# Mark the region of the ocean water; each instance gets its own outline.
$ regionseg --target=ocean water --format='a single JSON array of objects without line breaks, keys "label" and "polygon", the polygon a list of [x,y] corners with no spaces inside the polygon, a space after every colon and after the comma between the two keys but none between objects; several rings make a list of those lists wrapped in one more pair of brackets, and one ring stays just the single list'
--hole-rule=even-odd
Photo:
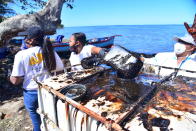
[{"label": "ocean water", "polygon": [[57,32],[52,38],[54,38],[58,35],[64,35],[66,39],[70,37],[72,33],[79,32],[83,32],[86,34],[87,38],[88,39],[102,37],[116,35],[123,35],[119,37],[116,37],[114,43],[122,46],[132,51],[135,51],[141,53],[149,53],[147,54],[162,52],[166,52],[173,51],[173,46],[175,42],[172,37],[179,36],[183,36],[186,32],[186,28],[182,25],[114,25],[110,26],[94,26],[74,27],[66,27],[62,29],[58,29]]}]

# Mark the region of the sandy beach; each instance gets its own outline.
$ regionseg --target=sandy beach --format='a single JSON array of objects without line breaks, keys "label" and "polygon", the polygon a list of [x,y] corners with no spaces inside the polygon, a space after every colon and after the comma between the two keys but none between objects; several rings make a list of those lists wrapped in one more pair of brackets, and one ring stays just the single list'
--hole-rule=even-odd
[{"label": "sandy beach", "polygon": [[8,131],[6,130],[13,131],[27,131],[32,130],[32,128],[31,121],[27,112],[24,107],[23,101],[22,90],[22,85],[15,86],[10,83],[8,79],[8,74],[11,72],[13,64],[14,58],[15,53],[19,50],[19,47],[15,46],[11,46],[12,50],[6,57],[0,60],[0,128],[1,126],[0,131]]},{"label": "sandy beach", "polygon": [[[1,59],[0,60],[0,128],[1,126],[0,131],[8,131],[6,130],[13,131],[27,131],[32,130],[32,124],[28,114],[24,106],[23,102],[22,85],[18,85],[16,86],[10,83],[8,77],[8,76],[11,72],[13,66],[14,58],[15,54],[20,50],[20,46],[10,45],[7,46],[11,49],[10,52],[5,58]],[[66,59],[62,59],[63,62],[66,63]],[[63,55],[60,54],[61,58],[63,58]]]}]

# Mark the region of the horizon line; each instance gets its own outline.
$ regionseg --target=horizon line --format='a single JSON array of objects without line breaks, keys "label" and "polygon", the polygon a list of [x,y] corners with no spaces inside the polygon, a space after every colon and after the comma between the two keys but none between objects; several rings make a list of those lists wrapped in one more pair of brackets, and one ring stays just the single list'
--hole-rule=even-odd
[{"label": "horizon line", "polygon": [[90,25],[88,26],[88,25],[74,26],[65,26],[62,28],[73,27],[88,27],[99,26],[139,26],[152,25],[184,25],[182,24],[132,24],[128,25]]}]

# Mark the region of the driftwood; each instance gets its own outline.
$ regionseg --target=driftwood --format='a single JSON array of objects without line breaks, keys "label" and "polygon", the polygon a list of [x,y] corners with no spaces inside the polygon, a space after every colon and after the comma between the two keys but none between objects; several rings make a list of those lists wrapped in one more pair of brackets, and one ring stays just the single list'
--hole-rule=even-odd
[{"label": "driftwood", "polygon": [[11,38],[17,36],[18,32],[23,31],[29,27],[32,26],[36,26],[40,27],[44,30],[45,34],[52,35],[50,34],[55,34],[57,26],[61,23],[61,19],[60,18],[63,5],[66,2],[70,2],[66,0],[48,0],[48,2],[45,7],[42,10],[32,14],[18,15],[10,18],[0,23],[0,46],[5,45],[8,41]]}]

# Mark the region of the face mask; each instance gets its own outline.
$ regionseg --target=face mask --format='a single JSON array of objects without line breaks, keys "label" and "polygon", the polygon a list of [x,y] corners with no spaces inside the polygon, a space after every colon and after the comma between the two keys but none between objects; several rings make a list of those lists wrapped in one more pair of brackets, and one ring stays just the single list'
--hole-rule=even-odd
[{"label": "face mask", "polygon": [[22,44],[20,48],[23,50],[29,48],[27,46],[27,42],[26,44],[25,40],[26,39],[22,40]]},{"label": "face mask", "polygon": [[178,55],[184,53],[186,50],[186,46],[184,44],[176,43],[174,46],[174,52]]},{"label": "face mask", "polygon": [[76,53],[77,55],[78,53],[78,49],[79,45],[73,45],[75,46],[70,46],[69,50],[72,52]]}]

